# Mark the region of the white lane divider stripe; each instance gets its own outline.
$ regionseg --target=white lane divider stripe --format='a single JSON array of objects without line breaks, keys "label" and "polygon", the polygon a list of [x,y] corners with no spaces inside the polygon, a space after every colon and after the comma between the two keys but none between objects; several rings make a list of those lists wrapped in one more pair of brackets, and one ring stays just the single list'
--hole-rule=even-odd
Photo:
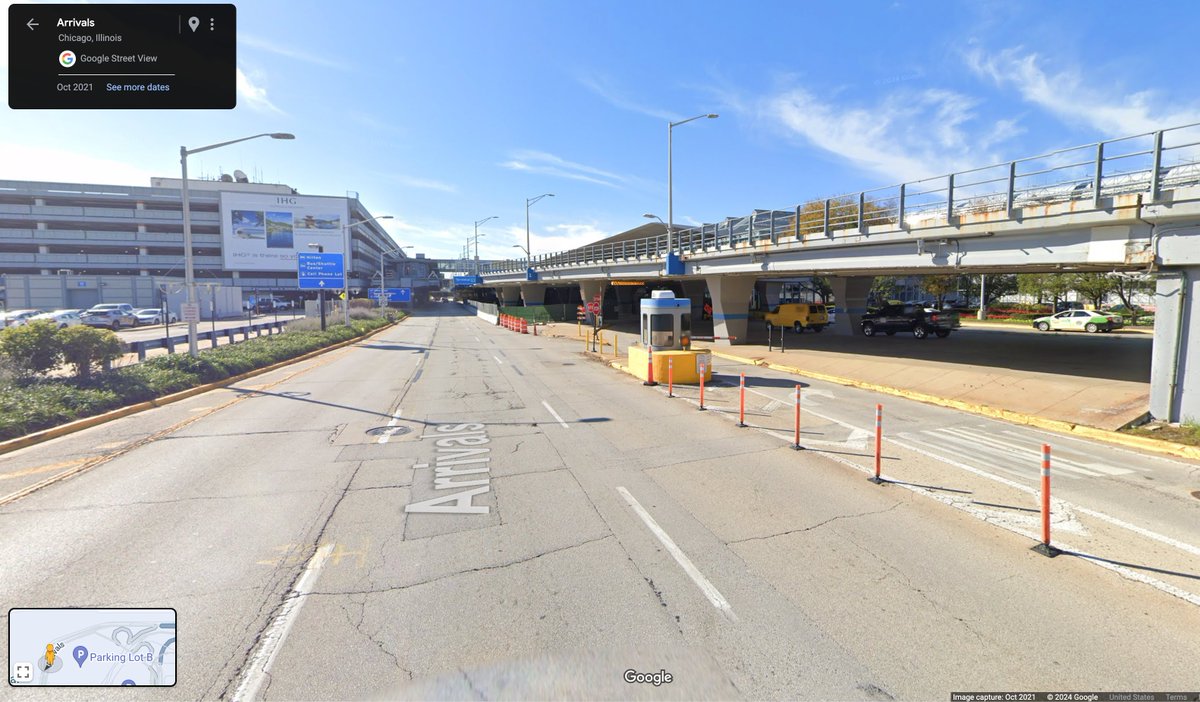
[{"label": "white lane divider stripe", "polygon": [[732,621],[738,621],[728,602],[712,583],[700,572],[689,558],[683,552],[625,487],[619,485],[616,489],[697,586],[714,607],[723,613]]},{"label": "white lane divider stripe", "polygon": [[240,684],[233,695],[235,702],[257,699],[263,684],[270,672],[271,667],[310,592],[335,544],[329,543],[319,548],[309,561],[303,573],[286,597],[284,604],[265,632]]},{"label": "white lane divider stripe", "polygon": [[493,358],[495,359],[497,363],[503,365],[504,362],[497,356],[493,354]]},{"label": "white lane divider stripe", "polygon": [[542,403],[543,405],[561,426],[566,429],[571,428],[556,411],[549,405],[547,401],[543,400]]},{"label": "white lane divider stripe", "polygon": [[400,408],[397,407],[387,425],[388,429],[381,434],[377,442],[379,444],[387,444],[392,436],[397,432],[393,430],[396,427],[402,415]]}]

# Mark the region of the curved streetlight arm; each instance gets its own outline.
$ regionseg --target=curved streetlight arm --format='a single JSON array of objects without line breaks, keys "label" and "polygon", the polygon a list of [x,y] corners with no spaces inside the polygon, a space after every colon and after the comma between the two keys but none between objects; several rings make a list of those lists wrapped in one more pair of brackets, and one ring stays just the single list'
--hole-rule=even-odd
[{"label": "curved streetlight arm", "polygon": [[669,126],[672,127],[677,126],[696,120],[703,118],[716,118],[720,115],[713,113],[706,113],[675,122],[671,122]]},{"label": "curved streetlight arm", "polygon": [[295,139],[294,135],[287,133],[263,133],[255,135],[241,138],[197,148],[191,149],[181,146],[181,155],[186,156],[254,139],[264,137],[270,137],[276,139]]}]

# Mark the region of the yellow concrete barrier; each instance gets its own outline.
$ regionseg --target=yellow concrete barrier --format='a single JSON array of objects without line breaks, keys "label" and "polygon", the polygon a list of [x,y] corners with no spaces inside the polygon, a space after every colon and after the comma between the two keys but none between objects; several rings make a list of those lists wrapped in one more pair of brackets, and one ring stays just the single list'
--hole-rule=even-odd
[{"label": "yellow concrete barrier", "polygon": [[[674,359],[673,368],[673,383],[678,384],[698,384],[700,380],[699,368],[702,361],[705,367],[705,382],[712,379],[712,354],[706,350],[673,350],[653,352],[654,380],[659,383],[666,384],[668,380],[668,359]],[[628,361],[628,372],[643,381],[647,380],[648,365],[647,350],[644,346],[633,344],[627,347]]]}]

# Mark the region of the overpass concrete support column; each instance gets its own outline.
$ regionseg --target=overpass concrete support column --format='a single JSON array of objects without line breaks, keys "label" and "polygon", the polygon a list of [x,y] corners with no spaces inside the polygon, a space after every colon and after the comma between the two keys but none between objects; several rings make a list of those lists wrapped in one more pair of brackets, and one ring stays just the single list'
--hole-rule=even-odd
[{"label": "overpass concrete support column", "polygon": [[704,278],[712,299],[713,313],[714,336],[725,337],[735,337],[735,340],[724,339],[713,342],[716,345],[746,344],[747,340],[750,301],[755,282],[754,278],[746,276],[727,276],[715,275]]},{"label": "overpass concrete support column", "polygon": [[838,335],[861,335],[860,327],[862,315],[866,313],[866,301],[874,278],[869,276],[862,277],[833,277],[829,279],[837,309],[836,322],[828,328],[829,332]]},{"label": "overpass concrete support column", "polygon": [[762,282],[764,295],[763,301],[769,308],[773,308],[779,305],[783,286],[783,282]]},{"label": "overpass concrete support column", "polygon": [[701,279],[697,280],[682,280],[681,284],[684,296],[690,300],[691,305],[693,324],[703,318],[703,311],[704,299],[707,288],[705,280]]},{"label": "overpass concrete support column", "polygon": [[1156,305],[1151,375],[1150,413],[1156,419],[1174,422],[1200,420],[1200,307],[1197,303],[1197,297],[1200,293],[1200,267],[1190,267],[1164,270],[1158,275],[1155,299]]},{"label": "overpass concrete support column", "polygon": [[[599,296],[602,305],[607,280],[585,280],[579,282],[580,292],[582,302],[586,307],[593,299]],[[594,323],[593,314],[588,311],[587,318],[587,323]]]},{"label": "overpass concrete support column", "polygon": [[521,299],[521,289],[520,285],[504,285],[495,287],[498,302],[500,306],[514,306],[520,303]]},{"label": "overpass concrete support column", "polygon": [[527,283],[520,286],[521,295],[524,305],[529,306],[540,306],[544,304],[546,289],[547,285],[536,283]]}]

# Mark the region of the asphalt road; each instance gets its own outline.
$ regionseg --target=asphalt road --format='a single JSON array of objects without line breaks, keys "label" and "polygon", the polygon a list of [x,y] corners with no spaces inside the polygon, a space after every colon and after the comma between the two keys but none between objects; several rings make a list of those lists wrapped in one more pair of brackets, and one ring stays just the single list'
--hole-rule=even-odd
[{"label": "asphalt road", "polygon": [[[1194,554],[1200,505],[1183,490],[1197,475],[1191,464],[1123,455],[1080,441],[1070,447],[1076,476],[1063,479],[1068,509],[1088,508],[1058,519],[1067,539],[1113,556],[1124,571],[1082,557],[1045,558],[1030,551],[1028,474],[1001,474],[1025,462],[1024,445],[1002,466],[996,436],[1014,427],[978,427],[978,418],[889,399],[886,487],[863,480],[870,456],[859,433],[877,397],[806,382],[812,415],[805,414],[805,451],[791,450],[786,435],[790,378],[757,374],[749,428],[734,426],[736,366],[720,365],[708,412],[698,412],[692,387],[672,399],[581,353],[578,342],[513,334],[445,305],[355,345],[216,391],[0,457],[0,596],[8,606],[174,607],[178,612],[178,685],[138,693],[147,699],[550,698],[947,699],[950,691],[1194,689],[1200,648],[1200,602],[1129,575],[1186,585],[1200,580]],[[122,690],[22,690],[20,699],[126,698]],[[989,458],[994,480],[944,461]],[[671,683],[626,683],[626,671],[671,673]],[[1143,535],[1115,524],[1155,512]],[[921,445],[912,435],[953,428]]]}]

